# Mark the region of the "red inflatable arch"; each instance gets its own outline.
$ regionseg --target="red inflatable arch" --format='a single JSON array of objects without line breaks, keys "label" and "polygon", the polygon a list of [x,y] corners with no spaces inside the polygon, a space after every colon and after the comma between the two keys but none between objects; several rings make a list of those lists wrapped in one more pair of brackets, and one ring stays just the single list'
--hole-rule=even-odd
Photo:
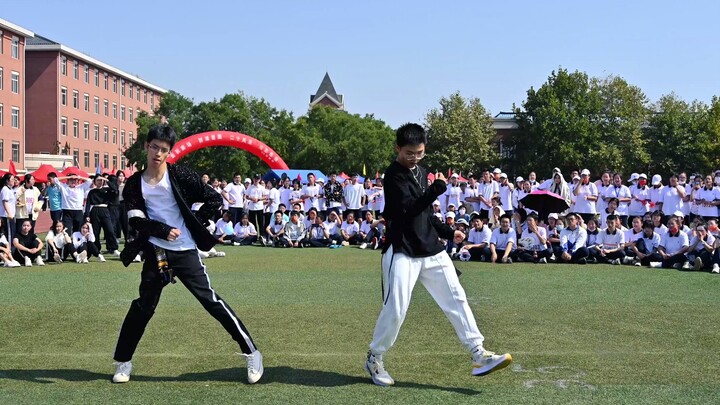
[{"label": "red inflatable arch", "polygon": [[171,152],[167,160],[170,163],[174,163],[186,155],[197,150],[207,147],[216,146],[229,146],[242,149],[254,154],[268,164],[270,169],[289,170],[288,166],[276,152],[265,144],[257,139],[241,133],[229,131],[211,131],[192,135],[177,142]]}]

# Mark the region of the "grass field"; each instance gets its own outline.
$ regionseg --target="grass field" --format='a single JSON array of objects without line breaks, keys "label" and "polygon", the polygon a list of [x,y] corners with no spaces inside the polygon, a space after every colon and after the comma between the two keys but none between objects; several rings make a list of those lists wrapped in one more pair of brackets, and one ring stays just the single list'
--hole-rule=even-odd
[{"label": "grass field", "polygon": [[617,404],[716,403],[720,385],[720,278],[711,274],[619,266],[538,266],[523,264],[504,266],[457,262],[464,273],[461,279],[489,349],[514,354],[513,366],[485,377],[470,377],[470,357],[460,345],[447,319],[419,284],[396,346],[385,357],[386,366],[398,385],[387,389],[372,385],[362,366],[380,305],[379,253],[352,248],[287,250],[251,247],[226,249],[228,257],[207,259],[212,285],[235,310],[248,327],[265,357],[265,377],[252,387],[245,382],[245,360],[234,354],[238,347],[180,284],[168,286],[135,356],[131,383],[120,385],[109,383],[114,368],[111,358],[119,326],[138,287],[140,265],[134,264],[127,270],[117,260],[87,265],[68,264],[16,269],[0,269],[0,403],[222,403],[255,401],[261,403],[507,403],[517,404],[600,403]]}]

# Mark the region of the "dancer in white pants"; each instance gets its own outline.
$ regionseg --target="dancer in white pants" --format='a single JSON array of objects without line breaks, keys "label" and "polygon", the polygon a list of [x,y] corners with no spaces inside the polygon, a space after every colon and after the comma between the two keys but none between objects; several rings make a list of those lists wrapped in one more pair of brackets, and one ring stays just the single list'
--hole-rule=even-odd
[{"label": "dancer in white pants", "polygon": [[458,243],[464,240],[465,235],[440,221],[432,212],[432,202],[446,191],[447,185],[441,173],[432,184],[428,185],[426,171],[417,164],[424,156],[428,136],[419,124],[405,124],[397,130],[396,141],[397,158],[385,171],[385,207],[384,216],[387,227],[387,235],[382,257],[383,281],[383,306],[377,321],[365,367],[375,384],[385,386],[394,384],[394,380],[384,368],[383,355],[394,344],[407,311],[414,285],[419,279],[450,320],[460,340],[472,354],[473,367],[472,375],[480,376],[505,367],[513,360],[510,354],[498,355],[483,348],[483,336],[479,331],[454,267],[438,238],[453,239]]}]

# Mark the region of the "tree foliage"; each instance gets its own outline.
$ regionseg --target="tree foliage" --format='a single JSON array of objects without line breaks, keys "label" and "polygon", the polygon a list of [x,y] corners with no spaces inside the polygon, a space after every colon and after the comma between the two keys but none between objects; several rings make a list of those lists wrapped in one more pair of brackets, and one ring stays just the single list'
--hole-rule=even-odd
[{"label": "tree foliage", "polygon": [[442,97],[439,101],[440,107],[432,109],[426,114],[425,123],[429,138],[427,147],[428,152],[424,162],[432,169],[441,170],[448,168],[466,173],[477,172],[497,162],[499,155],[495,147],[495,132],[492,126],[492,118],[478,98],[465,99],[458,91],[447,97]]}]

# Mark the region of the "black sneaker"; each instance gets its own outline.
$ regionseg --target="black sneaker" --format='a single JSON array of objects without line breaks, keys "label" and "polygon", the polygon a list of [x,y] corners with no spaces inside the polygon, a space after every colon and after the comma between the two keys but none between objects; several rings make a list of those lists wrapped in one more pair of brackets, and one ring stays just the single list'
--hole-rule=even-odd
[{"label": "black sneaker", "polygon": [[588,263],[586,258],[582,258],[580,259],[579,259],[577,263],[581,265],[586,265]]}]

